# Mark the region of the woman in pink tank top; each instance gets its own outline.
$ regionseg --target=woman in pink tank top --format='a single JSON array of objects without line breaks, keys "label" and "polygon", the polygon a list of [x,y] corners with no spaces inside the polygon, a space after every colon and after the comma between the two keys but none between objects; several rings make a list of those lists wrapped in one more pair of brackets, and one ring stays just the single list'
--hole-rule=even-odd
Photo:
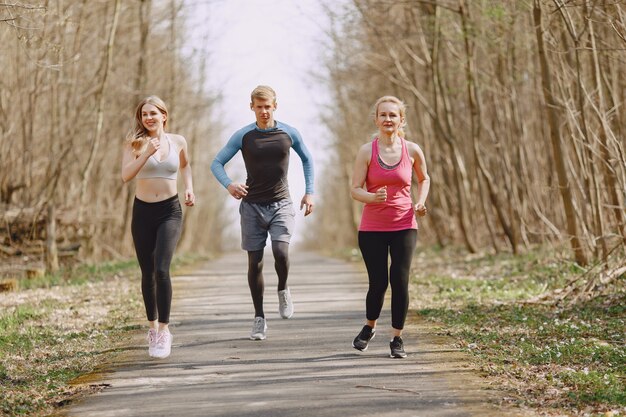
[{"label": "woman in pink tank top", "polygon": [[[351,345],[356,349],[365,351],[376,332],[376,324],[381,312],[387,287],[391,285],[392,338],[390,342],[390,357],[395,358],[407,357],[401,336],[408,309],[408,284],[411,263],[416,244],[418,227],[415,215],[422,217],[427,213],[425,202],[429,191],[430,181],[423,152],[418,145],[404,139],[405,104],[394,96],[383,96],[375,102],[374,113],[378,134],[373,141],[362,146],[358,151],[354,168],[351,192],[352,198],[365,204],[359,229],[359,246],[368,272],[369,286],[366,298],[366,323]],[[412,172],[415,172],[418,181],[417,200],[414,205],[411,199]]]}]

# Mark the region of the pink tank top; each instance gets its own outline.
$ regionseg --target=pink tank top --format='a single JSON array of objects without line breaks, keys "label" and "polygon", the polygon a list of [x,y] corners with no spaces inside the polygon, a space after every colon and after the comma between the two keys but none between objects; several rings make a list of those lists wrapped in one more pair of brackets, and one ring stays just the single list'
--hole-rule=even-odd
[{"label": "pink tank top", "polygon": [[385,166],[379,157],[378,137],[372,143],[372,154],[366,178],[366,187],[368,192],[374,192],[383,186],[387,185],[387,201],[382,203],[371,203],[365,204],[362,214],[359,231],[394,231],[418,228],[410,192],[412,176],[412,166],[405,139],[401,139],[402,147],[402,155],[399,163],[393,166]]}]

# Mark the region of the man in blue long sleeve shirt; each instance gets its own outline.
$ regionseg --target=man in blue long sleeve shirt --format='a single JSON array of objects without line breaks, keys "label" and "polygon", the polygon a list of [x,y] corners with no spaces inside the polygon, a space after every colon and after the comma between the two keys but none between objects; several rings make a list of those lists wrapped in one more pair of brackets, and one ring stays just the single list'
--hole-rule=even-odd
[{"label": "man in blue long sleeve shirt", "polygon": [[[277,108],[276,95],[270,86],[258,86],[252,91],[250,107],[255,114],[256,122],[248,125],[234,133],[212,162],[211,169],[215,176],[234,198],[242,200],[239,209],[241,217],[242,249],[248,252],[248,280],[255,311],[255,318],[250,338],[254,340],[265,340],[267,327],[263,307],[264,280],[262,273],[264,247],[268,234],[271,236],[272,248],[278,280],[279,314],[286,319],[293,315],[293,304],[287,282],[289,266],[288,249],[295,222],[295,213],[289,192],[287,176],[289,163],[290,149],[294,149],[302,161],[304,173],[306,190],[300,204],[300,209],[305,208],[305,217],[313,211],[313,160],[296,128],[274,120],[274,112]],[[240,150],[242,154],[247,174],[246,184],[235,183],[228,176],[223,166]]]}]

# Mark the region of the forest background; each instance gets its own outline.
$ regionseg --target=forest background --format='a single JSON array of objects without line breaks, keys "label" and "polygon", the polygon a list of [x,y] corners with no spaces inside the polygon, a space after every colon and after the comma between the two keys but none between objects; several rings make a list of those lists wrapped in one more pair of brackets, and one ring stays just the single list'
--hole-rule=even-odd
[{"label": "forest background", "polygon": [[[324,6],[328,26],[320,43],[318,67],[305,75],[329,100],[316,108],[326,132],[325,163],[318,168],[316,212],[303,232],[308,247],[338,253],[355,248],[361,205],[351,199],[348,190],[356,150],[372,135],[371,105],[382,92],[397,95],[407,103],[408,138],[420,144],[427,157],[432,181],[428,215],[420,224],[420,246],[461,249],[468,254],[509,254],[521,257],[531,252],[557,253],[558,260],[572,264],[579,273],[534,301],[584,299],[609,294],[623,294],[626,251],[626,153],[624,136],[626,87],[626,5],[618,0],[477,0],[424,0],[390,1],[353,0]],[[182,0],[86,1],[47,0],[39,2],[0,2],[0,251],[2,276],[12,278],[53,272],[66,267],[128,258],[133,253],[129,228],[134,186],[120,182],[121,143],[130,127],[133,104],[149,93],[164,97],[173,116],[170,129],[187,137],[193,161],[195,193],[202,201],[186,214],[180,252],[217,253],[223,248],[226,194],[206,170],[228,132],[215,115],[220,109],[220,92],[210,89],[206,79],[212,64],[210,37],[189,47],[188,2]]]},{"label": "forest background", "polygon": [[[615,1],[561,1],[471,2],[451,1],[349,2],[339,8],[325,8],[331,23],[319,52],[321,72],[308,74],[330,93],[330,101],[319,111],[329,139],[325,152],[329,159],[318,178],[318,214],[313,221],[319,247],[354,247],[360,207],[346,192],[356,149],[372,134],[370,105],[382,91],[401,96],[408,105],[408,136],[418,142],[428,156],[433,185],[429,205],[437,209],[424,222],[421,242],[440,246],[463,245],[471,254],[481,250],[521,252],[535,244],[567,243],[573,260],[582,267],[623,252],[626,233],[624,206],[626,183],[623,100],[625,94],[622,59],[626,38],[623,4]],[[183,132],[189,140],[194,162],[197,195],[219,195],[205,200],[185,218],[186,225],[202,224],[202,228],[186,227],[181,244],[182,250],[213,251],[221,249],[220,211],[225,196],[205,171],[225,134],[213,115],[219,103],[219,91],[207,91],[206,77],[210,66],[210,40],[187,47],[184,1],[46,2],[40,6],[5,3],[2,16],[2,71],[0,97],[0,203],[2,207],[2,254],[9,255],[46,241],[48,268],[54,268],[55,242],[62,251],[80,246],[80,260],[101,260],[133,251],[127,227],[134,188],[119,181],[120,143],[130,128],[129,105],[150,92],[167,98],[173,117],[171,130]],[[56,239],[47,239],[45,223],[56,219]],[[158,59],[159,71],[149,70]]]}]

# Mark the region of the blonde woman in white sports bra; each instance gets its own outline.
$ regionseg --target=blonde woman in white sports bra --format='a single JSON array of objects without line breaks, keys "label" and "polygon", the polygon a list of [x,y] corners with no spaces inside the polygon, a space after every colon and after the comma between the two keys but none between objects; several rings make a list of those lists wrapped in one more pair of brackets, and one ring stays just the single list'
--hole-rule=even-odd
[{"label": "blonde woman in white sports bra", "polygon": [[122,178],[124,182],[137,178],[131,229],[135,248],[142,275],[142,291],[149,328],[148,334],[149,356],[157,358],[165,358],[170,355],[171,349],[172,337],[168,327],[172,295],[170,272],[170,266],[174,251],[180,237],[182,225],[182,211],[177,192],[177,175],[179,170],[185,186],[185,205],[193,206],[195,202],[191,169],[186,141],[183,136],[164,132],[168,118],[168,111],[163,101],[155,96],[150,96],[140,102],[135,113],[135,126],[125,142],[122,163]]}]

